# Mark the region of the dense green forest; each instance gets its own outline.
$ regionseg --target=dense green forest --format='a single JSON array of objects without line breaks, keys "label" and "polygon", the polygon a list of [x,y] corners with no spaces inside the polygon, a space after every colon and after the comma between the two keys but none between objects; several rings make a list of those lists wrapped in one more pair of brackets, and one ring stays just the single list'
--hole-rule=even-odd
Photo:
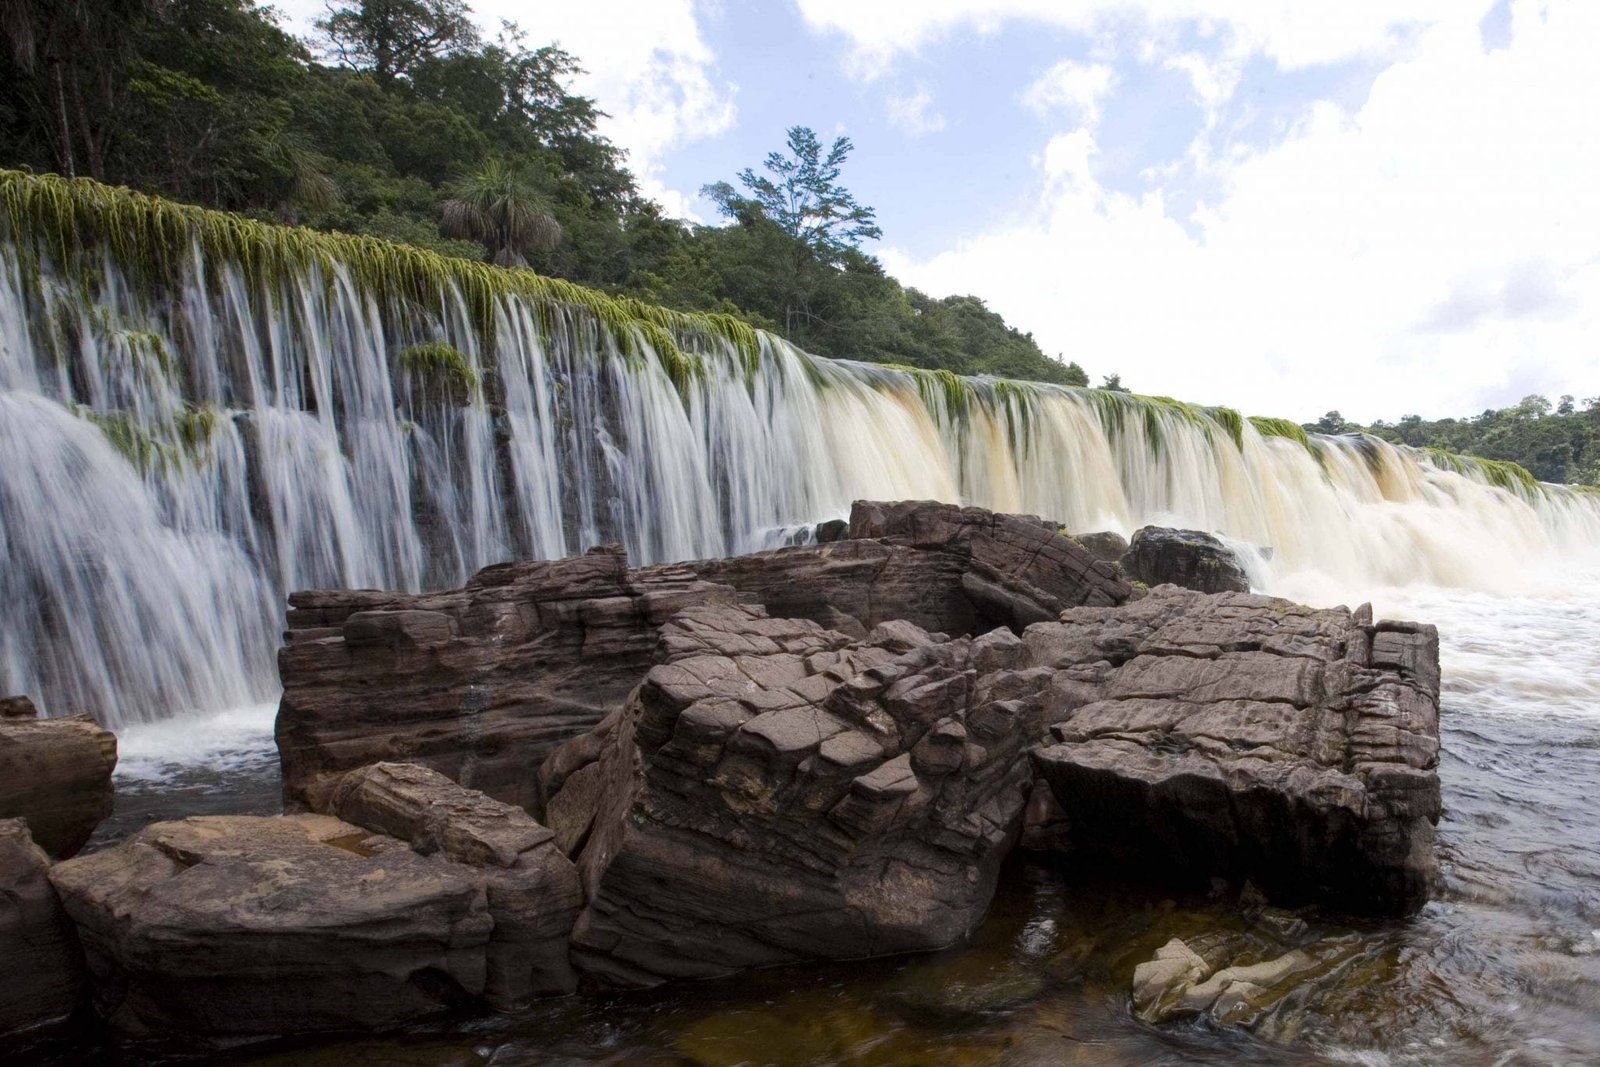
[{"label": "dense green forest", "polygon": [[1337,410],[1328,413],[1315,423],[1304,424],[1307,431],[1323,433],[1367,432],[1396,443],[1518,463],[1542,481],[1600,485],[1600,396],[1577,403],[1572,396],[1563,396],[1554,404],[1544,396],[1529,395],[1513,407],[1486,410],[1475,417],[1428,420],[1409,414],[1392,423],[1380,420],[1366,427],[1347,422]]},{"label": "dense green forest", "polygon": [[0,166],[87,176],[180,200],[317,229],[377,235],[459,256],[488,259],[680,309],[725,311],[777,332],[814,353],[979,374],[1087,385],[1078,365],[1051,358],[973,295],[936,299],[898,284],[861,245],[880,236],[872,209],[857,203],[840,178],[853,147],[844,137],[826,145],[801,126],[761,166],[705,188],[726,217],[719,226],[696,226],[671,218],[641,194],[620,150],[597,132],[598,104],[570,91],[580,60],[506,23],[492,41],[481,36],[462,0],[334,0],[310,42],[284,32],[271,9],[248,0],[0,0]]}]

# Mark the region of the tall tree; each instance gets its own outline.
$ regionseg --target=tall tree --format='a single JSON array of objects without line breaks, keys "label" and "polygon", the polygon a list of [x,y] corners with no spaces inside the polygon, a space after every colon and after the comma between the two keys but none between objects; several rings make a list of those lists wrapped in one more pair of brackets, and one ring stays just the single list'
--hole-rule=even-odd
[{"label": "tall tree", "polygon": [[385,85],[409,74],[419,62],[476,46],[478,38],[469,7],[461,0],[328,0],[327,16],[316,24],[342,62],[358,69],[370,70]]},{"label": "tall tree", "polygon": [[[739,180],[765,215],[789,235],[805,243],[822,261],[836,264],[849,248],[859,247],[861,241],[882,237],[872,208],[862,205],[839,182],[842,167],[854,146],[847,137],[837,137],[824,156],[818,136],[808,127],[794,126],[787,131],[788,155],[775,151],[768,155],[763,166],[772,176],[758,175],[749,167],[739,173]],[[716,183],[702,191],[732,217],[737,217],[739,197],[728,183]]]}]

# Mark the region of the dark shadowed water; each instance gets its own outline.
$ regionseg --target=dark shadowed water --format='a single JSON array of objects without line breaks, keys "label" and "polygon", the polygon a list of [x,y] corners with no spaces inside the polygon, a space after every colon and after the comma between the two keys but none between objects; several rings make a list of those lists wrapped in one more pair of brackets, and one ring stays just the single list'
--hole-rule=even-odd
[{"label": "dark shadowed water", "polygon": [[[974,944],[933,956],[775,970],[645,994],[549,1001],[520,1014],[446,1024],[378,1038],[258,1047],[219,1057],[181,1048],[126,1048],[87,1037],[57,1058],[143,1064],[188,1055],[235,1064],[552,1065],[732,1065],[1319,1064],[1600,1065],[1600,609],[1590,597],[1505,598],[1430,590],[1395,594],[1379,606],[1389,615],[1437,620],[1445,634],[1444,818],[1438,835],[1445,880],[1437,899],[1411,920],[1362,925],[1306,911],[1303,941],[1333,962],[1282,999],[1253,1032],[1188,1023],[1151,1026],[1134,1019],[1128,1005],[1132,970],[1171,937],[1202,938],[1240,928],[1236,893],[1191,900],[1096,880],[1094,872],[1015,861]],[[277,785],[268,709],[253,709],[204,723],[164,724],[125,737],[117,816],[97,837],[103,843],[153,819],[195,812],[276,811]]]}]

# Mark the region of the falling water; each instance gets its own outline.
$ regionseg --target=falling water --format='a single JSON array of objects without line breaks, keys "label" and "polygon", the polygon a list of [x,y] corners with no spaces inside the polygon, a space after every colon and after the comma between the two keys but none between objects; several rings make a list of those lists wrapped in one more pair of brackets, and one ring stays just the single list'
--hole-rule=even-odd
[{"label": "falling water", "polygon": [[[853,498],[931,498],[1049,516],[1078,531],[1169,524],[1203,528],[1273,550],[1263,582],[1314,575],[1342,589],[1426,584],[1513,591],[1527,570],[1600,544],[1600,508],[1588,494],[1510,480],[1366,438],[1286,439],[1221,411],[1098,391],[973,379],[812,357],[765,333],[746,346],[712,331],[679,330],[668,343],[639,323],[612,321],[581,303],[492,290],[486,308],[466,284],[468,264],[427,292],[376,292],[334,242],[294,266],[205,250],[200,221],[163,251],[163,272],[147,269],[152,252],[80,213],[65,230],[15,208],[0,218],[0,688],[31,693],[50,713],[87,712],[116,727],[271,700],[278,615],[288,590],[318,586],[444,588],[507,556],[555,557],[618,540],[639,563],[743,553],[779,542],[788,528],[846,514]],[[662,344],[678,344],[696,366],[678,374]],[[446,366],[416,357],[429,343],[458,361]]]}]

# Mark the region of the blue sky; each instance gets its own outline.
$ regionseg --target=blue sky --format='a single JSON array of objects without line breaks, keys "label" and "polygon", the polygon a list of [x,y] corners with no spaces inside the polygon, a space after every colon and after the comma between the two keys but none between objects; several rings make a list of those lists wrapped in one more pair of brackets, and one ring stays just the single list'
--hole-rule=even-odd
[{"label": "blue sky", "polygon": [[[486,26],[512,17],[536,40],[558,39],[590,68],[579,87],[611,114],[605,131],[628,151],[645,188],[678,215],[714,221],[697,189],[760,161],[795,123],[855,142],[845,184],[877,211],[885,238],[870,247],[897,277],[936,295],[969,291],[1095,376],[1117,371],[1134,389],[1308,419],[1336,406],[1352,419],[1468,413],[1534,393],[1600,395],[1600,125],[1599,4],[1586,0],[1305,0],[793,0],[789,2],[594,0],[580,6],[476,0]],[[293,27],[307,27],[320,0],[281,0]]]}]

